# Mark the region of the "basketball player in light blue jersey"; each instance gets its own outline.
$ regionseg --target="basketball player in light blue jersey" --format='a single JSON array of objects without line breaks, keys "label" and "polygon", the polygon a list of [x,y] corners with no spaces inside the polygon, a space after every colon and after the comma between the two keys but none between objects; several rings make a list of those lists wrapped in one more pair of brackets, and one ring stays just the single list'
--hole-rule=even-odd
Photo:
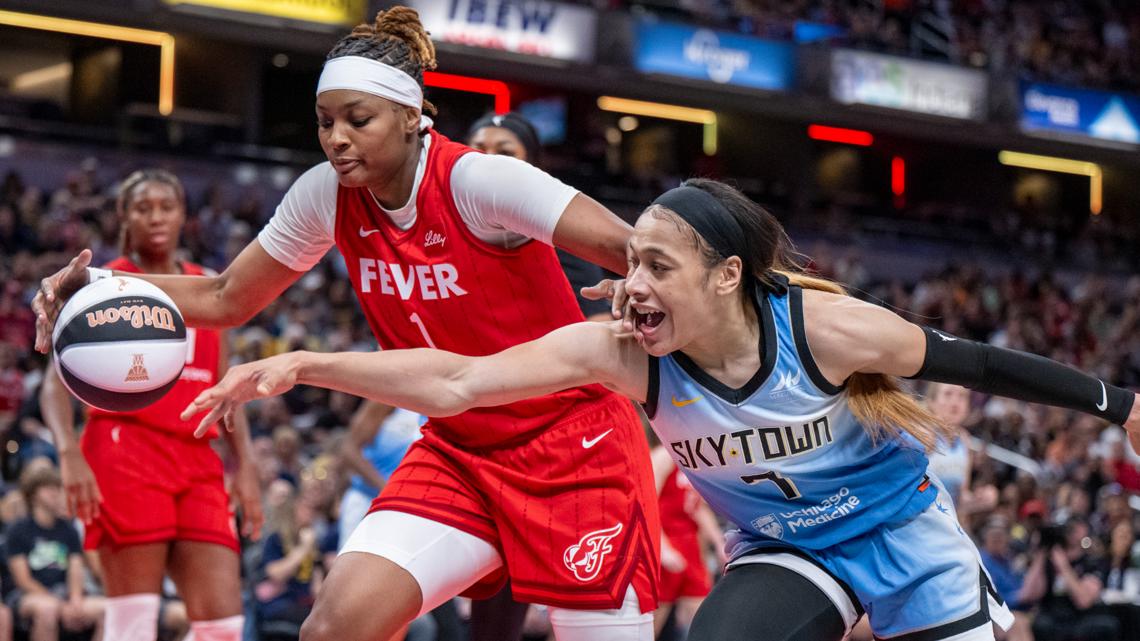
[{"label": "basketball player in light blue jersey", "polygon": [[343,546],[354,529],[364,517],[372,502],[411,446],[421,435],[419,428],[427,419],[413,412],[365,400],[353,415],[349,425],[349,429],[341,448],[342,459],[353,472],[340,504],[338,526],[338,547]]},{"label": "basketball player in light blue jersey", "polygon": [[[576,324],[489,357],[473,358],[430,349],[337,354],[291,353],[232,368],[226,378],[187,407],[187,415],[209,408],[208,421],[224,417],[246,400],[281,393],[299,383],[336,389],[433,416],[455,414],[472,407],[493,405],[598,381],[644,404],[656,431],[696,490],[736,527],[729,540],[729,570],[698,611],[689,640],[839,641],[864,610],[877,637],[913,641],[994,639],[992,622],[1007,628],[1012,617],[991,586],[972,542],[958,526],[951,497],[927,472],[927,451],[954,433],[900,389],[894,376],[956,383],[987,393],[1081,410],[1123,425],[1135,436],[1140,432],[1140,407],[1132,393],[1038,356],[983,345],[909,323],[889,310],[848,297],[834,284],[789,271],[787,236],[774,217],[734,189],[714,181],[692,180],[658,198],[640,217],[629,245],[629,270],[624,286],[632,307],[628,322]],[[580,465],[590,465],[593,445],[612,434],[604,430],[571,446]],[[597,564],[624,543],[616,534],[591,550]]]}]

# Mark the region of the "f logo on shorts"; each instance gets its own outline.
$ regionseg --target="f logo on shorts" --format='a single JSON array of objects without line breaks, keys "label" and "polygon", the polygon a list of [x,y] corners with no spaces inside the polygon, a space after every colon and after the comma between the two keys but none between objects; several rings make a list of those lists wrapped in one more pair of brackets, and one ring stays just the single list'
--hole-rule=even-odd
[{"label": "f logo on shorts", "polygon": [[609,542],[622,531],[624,525],[620,522],[614,526],[586,534],[578,543],[567,548],[564,553],[564,564],[575,576],[579,581],[586,582],[591,581],[596,578],[600,571],[605,555],[613,550]]}]

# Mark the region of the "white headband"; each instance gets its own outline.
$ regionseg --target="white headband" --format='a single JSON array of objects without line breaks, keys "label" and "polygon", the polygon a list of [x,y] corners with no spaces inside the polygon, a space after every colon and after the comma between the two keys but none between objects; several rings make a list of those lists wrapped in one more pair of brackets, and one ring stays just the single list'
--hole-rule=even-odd
[{"label": "white headband", "polygon": [[421,112],[421,130],[431,126],[433,120],[422,113],[423,92],[416,80],[402,70],[375,60],[358,56],[342,56],[327,61],[321,73],[316,95],[333,90],[355,90],[385,98],[398,104],[413,108]]}]

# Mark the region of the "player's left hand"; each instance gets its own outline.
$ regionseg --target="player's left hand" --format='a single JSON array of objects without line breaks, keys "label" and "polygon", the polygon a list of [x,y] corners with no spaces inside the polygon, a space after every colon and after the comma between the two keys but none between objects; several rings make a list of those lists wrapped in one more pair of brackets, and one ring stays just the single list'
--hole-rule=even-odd
[{"label": "player's left hand", "polygon": [[253,461],[246,459],[241,462],[232,481],[231,496],[236,508],[240,508],[242,516],[242,535],[253,540],[259,540],[264,520],[257,466]]},{"label": "player's left hand", "polygon": [[1129,416],[1123,426],[1128,433],[1130,442],[1133,448],[1134,452],[1140,454],[1140,394],[1135,394],[1134,401]]},{"label": "player's left hand", "polygon": [[221,420],[230,430],[232,414],[241,405],[251,400],[279,395],[291,389],[297,382],[297,364],[296,351],[240,365],[230,368],[220,382],[200,394],[181,414],[182,420],[188,420],[194,415],[209,410],[195,431],[195,437],[200,437],[208,431],[209,426]]}]

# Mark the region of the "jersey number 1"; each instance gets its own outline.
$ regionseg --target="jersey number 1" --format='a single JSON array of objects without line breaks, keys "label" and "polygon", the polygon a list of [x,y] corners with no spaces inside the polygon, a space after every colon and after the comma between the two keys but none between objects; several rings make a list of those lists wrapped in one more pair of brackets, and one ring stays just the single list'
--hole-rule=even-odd
[{"label": "jersey number 1", "polygon": [[417,325],[428,346],[431,348],[435,349],[436,347],[423,322],[418,313],[413,313],[409,316],[409,320],[413,323]]},{"label": "jersey number 1", "polygon": [[786,500],[793,500],[799,498],[801,494],[793,481],[785,477],[774,471],[769,471],[760,474],[742,475],[741,480],[750,485],[756,484],[766,480],[774,483],[783,493]]}]

